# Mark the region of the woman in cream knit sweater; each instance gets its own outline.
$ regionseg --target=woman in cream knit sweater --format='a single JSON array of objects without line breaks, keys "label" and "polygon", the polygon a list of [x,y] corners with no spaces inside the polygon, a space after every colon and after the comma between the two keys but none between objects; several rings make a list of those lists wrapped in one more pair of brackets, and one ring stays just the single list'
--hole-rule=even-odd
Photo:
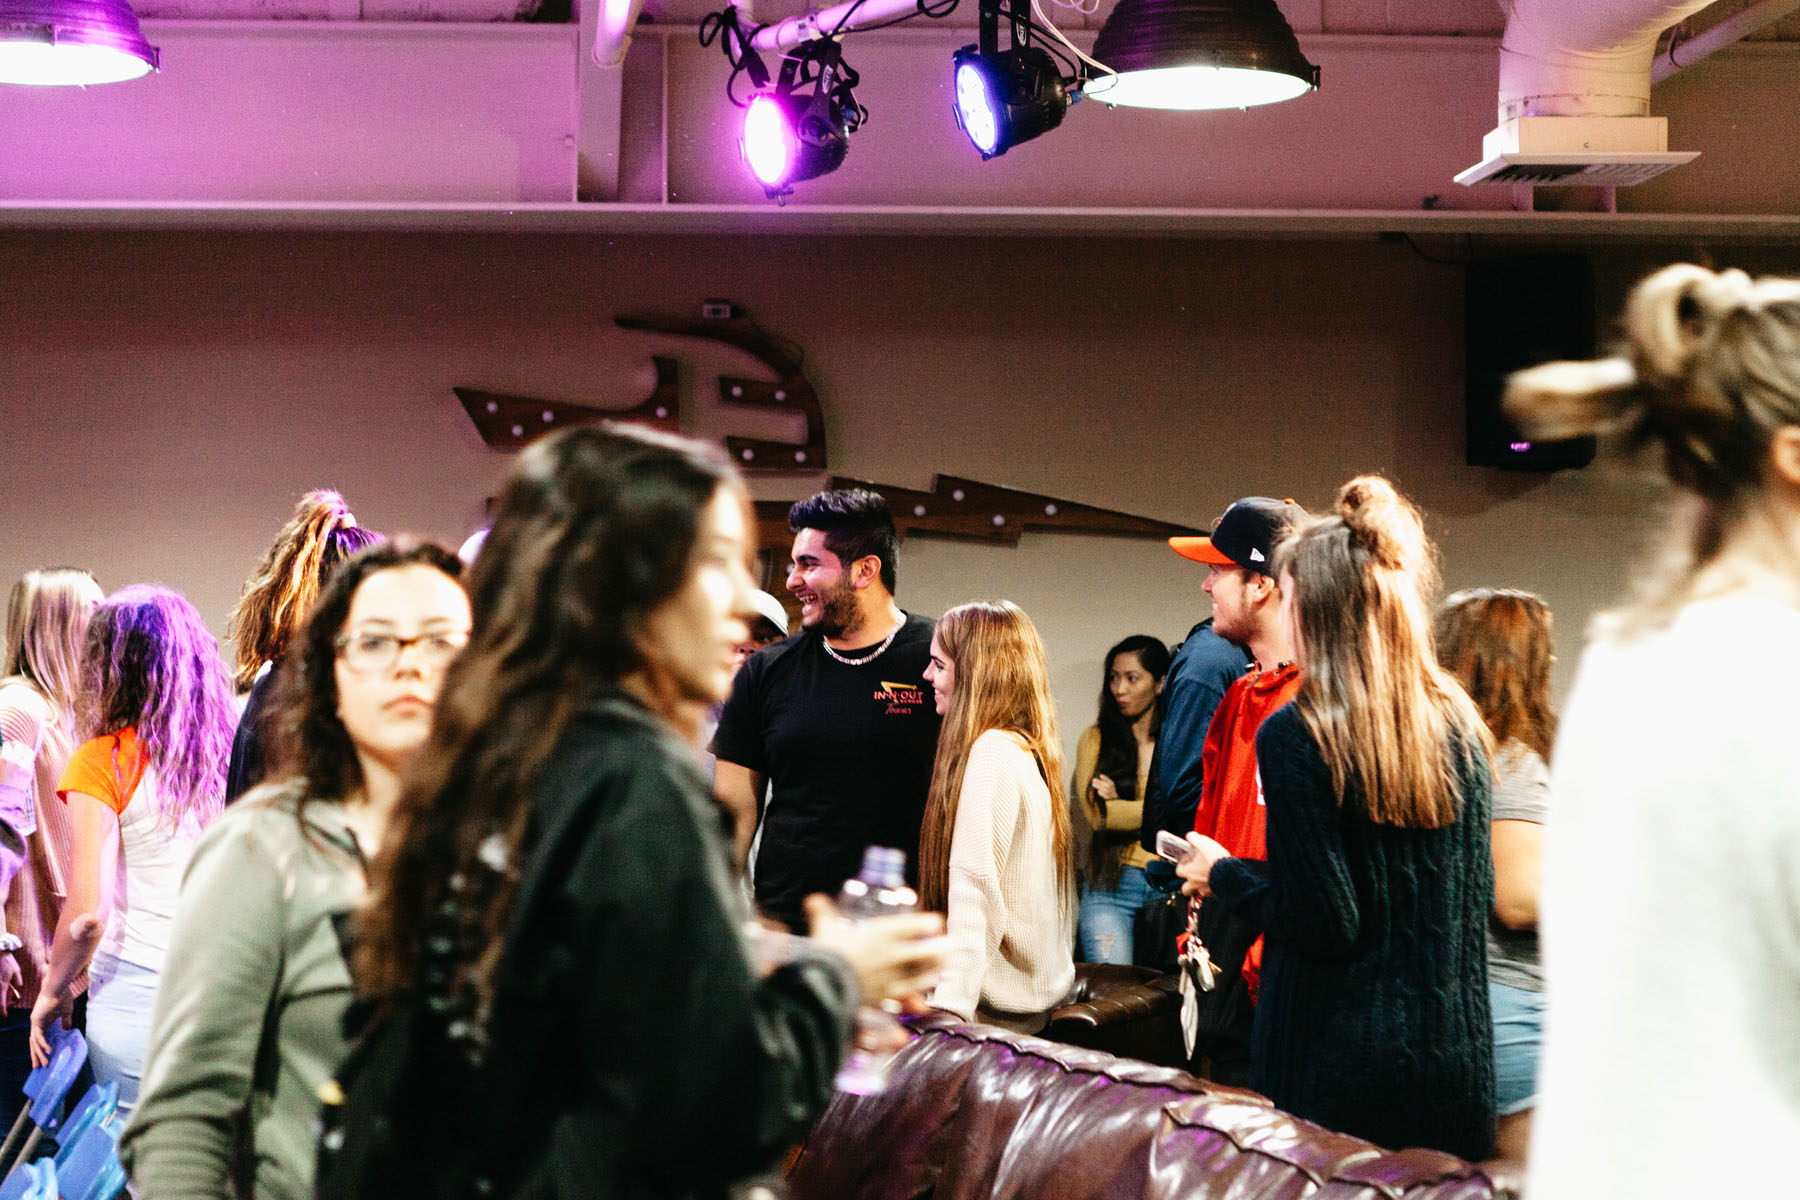
[{"label": "woman in cream knit sweater", "polygon": [[943,721],[921,838],[921,888],[924,907],[945,912],[950,946],[932,1004],[960,1016],[1035,1034],[1072,989],[1075,905],[1070,824],[1057,728],[1042,642],[1027,614],[1008,601],[970,603],[947,612],[936,625],[926,674]]}]

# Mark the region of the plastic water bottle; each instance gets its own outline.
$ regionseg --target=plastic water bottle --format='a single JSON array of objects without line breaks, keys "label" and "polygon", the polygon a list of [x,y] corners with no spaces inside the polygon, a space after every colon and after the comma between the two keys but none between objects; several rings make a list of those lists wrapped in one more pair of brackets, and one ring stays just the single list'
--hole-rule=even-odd
[{"label": "plastic water bottle", "polygon": [[[865,1005],[859,1009],[855,1034],[848,1054],[834,1081],[839,1091],[861,1095],[881,1091],[887,1084],[893,1056],[910,1038],[894,1014],[880,1007]],[[837,901],[840,913],[849,920],[860,921],[883,915],[916,912],[918,904],[917,894],[904,882],[905,853],[897,848],[867,847],[859,875],[845,883]]]}]

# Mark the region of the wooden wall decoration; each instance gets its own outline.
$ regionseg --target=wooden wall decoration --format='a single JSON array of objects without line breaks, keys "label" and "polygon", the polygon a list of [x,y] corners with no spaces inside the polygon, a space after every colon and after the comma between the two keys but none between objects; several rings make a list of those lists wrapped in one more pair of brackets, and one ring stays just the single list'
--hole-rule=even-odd
[{"label": "wooden wall decoration", "polygon": [[828,469],[824,420],[819,398],[804,373],[800,355],[757,328],[742,321],[683,322],[650,318],[618,317],[614,322],[622,329],[709,340],[741,350],[765,365],[776,378],[774,382],[726,376],[719,377],[720,400],[724,406],[801,413],[805,419],[805,439],[798,443],[730,436],[724,438],[729,454],[743,471],[816,473]]},{"label": "wooden wall decoration", "polygon": [[679,411],[678,364],[675,359],[654,356],[656,382],[650,397],[630,409],[604,410],[585,405],[550,401],[462,387],[452,388],[486,445],[497,450],[517,450],[560,428],[612,420],[642,424],[671,433],[680,433]]},{"label": "wooden wall decoration", "polygon": [[[1026,531],[1057,531],[1158,539],[1204,532],[1193,528],[959,477],[937,476],[927,492],[832,476],[831,488],[864,487],[886,497],[901,537],[917,533],[1015,546]],[[719,376],[720,401],[725,407],[798,413],[804,417],[804,438],[797,442],[728,435],[723,442],[742,471],[816,477],[828,467],[822,404],[804,372],[801,352],[742,320],[698,322],[622,316],[614,320],[620,329],[707,340],[737,349],[760,361],[775,377],[775,381]],[[644,424],[670,432],[680,432],[678,363],[673,359],[655,356],[657,383],[650,397],[632,408],[611,410],[458,387],[453,389],[485,442],[497,450],[516,450],[559,428],[607,419]],[[786,526],[791,500],[756,502],[759,543],[763,548],[762,585],[788,603],[783,581],[791,535]]]}]

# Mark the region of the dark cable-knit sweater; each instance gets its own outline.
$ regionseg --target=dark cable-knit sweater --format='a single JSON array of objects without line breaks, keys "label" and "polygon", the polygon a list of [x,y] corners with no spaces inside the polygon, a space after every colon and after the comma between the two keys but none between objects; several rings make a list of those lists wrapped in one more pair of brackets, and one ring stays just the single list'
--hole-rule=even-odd
[{"label": "dark cable-knit sweater", "polygon": [[1211,871],[1210,887],[1228,906],[1265,929],[1266,943],[1253,1034],[1249,1084],[1295,1115],[1392,1147],[1428,1146],[1469,1158],[1485,1158],[1493,1149],[1496,1119],[1485,938],[1493,897],[1488,763],[1478,746],[1459,747],[1461,818],[1446,829],[1424,830],[1377,825],[1362,817],[1356,796],[1340,807],[1318,746],[1292,703],[1267,718],[1255,741],[1266,806],[1267,862],[1225,858]]}]

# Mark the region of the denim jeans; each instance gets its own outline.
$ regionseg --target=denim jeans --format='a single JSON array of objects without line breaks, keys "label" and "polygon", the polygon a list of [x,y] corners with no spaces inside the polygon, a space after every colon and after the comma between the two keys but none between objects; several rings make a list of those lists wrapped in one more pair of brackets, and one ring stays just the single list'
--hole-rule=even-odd
[{"label": "denim jeans", "polygon": [[1498,1112],[1502,1117],[1534,1107],[1539,1052],[1542,1041],[1544,994],[1489,981],[1489,989],[1495,1040],[1495,1071]]},{"label": "denim jeans", "polygon": [[119,1112],[129,1112],[136,1102],[145,1058],[159,974],[100,952],[95,955],[89,974],[87,1033],[90,1060],[96,1083],[119,1082]]},{"label": "denim jeans", "polygon": [[1083,888],[1081,894],[1078,928],[1081,959],[1088,962],[1129,964],[1133,962],[1133,919],[1137,911],[1149,900],[1151,893],[1142,867],[1122,867],[1116,888],[1108,891]]},{"label": "denim jeans", "polygon": [[0,1125],[9,1130],[23,1107],[24,1099],[22,1087],[30,1071],[29,1042],[30,1006],[14,1006],[0,1022]]}]

